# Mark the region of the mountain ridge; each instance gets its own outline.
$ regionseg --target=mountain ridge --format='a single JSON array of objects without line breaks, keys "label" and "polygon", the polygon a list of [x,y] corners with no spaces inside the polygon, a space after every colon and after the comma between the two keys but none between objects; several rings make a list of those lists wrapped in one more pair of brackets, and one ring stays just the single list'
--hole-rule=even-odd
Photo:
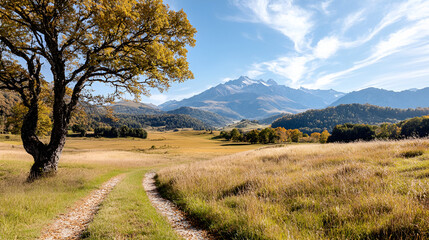
[{"label": "mountain ridge", "polygon": [[[178,101],[169,101],[158,106],[162,110],[167,111],[185,106],[192,107],[216,113],[222,116],[236,120],[245,118],[250,119],[262,119],[276,114],[287,113],[296,113],[315,108],[321,108],[325,107],[344,94],[333,90],[323,90],[295,89],[282,85],[271,79],[265,81],[252,79],[248,77],[242,76],[240,78],[217,85],[189,98]],[[324,98],[320,96],[330,96]]]},{"label": "mountain ridge", "polygon": [[388,90],[377,88],[370,87],[358,91],[354,91],[347,94],[335,101],[329,106],[337,106],[341,104],[350,104],[354,103],[363,104],[370,104],[385,107],[399,108],[404,109],[408,108],[429,107],[429,98],[426,96],[429,96],[429,87],[421,89],[410,89],[397,92],[396,91]]}]

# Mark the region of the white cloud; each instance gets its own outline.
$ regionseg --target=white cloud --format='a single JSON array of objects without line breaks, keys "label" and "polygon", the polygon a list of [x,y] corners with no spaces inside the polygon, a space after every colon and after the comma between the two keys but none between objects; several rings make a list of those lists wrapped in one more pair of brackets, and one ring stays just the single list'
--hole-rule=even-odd
[{"label": "white cloud", "polygon": [[326,37],[320,40],[316,46],[314,50],[314,57],[322,59],[326,59],[330,57],[336,53],[340,46],[340,42],[337,37],[330,36],[332,37]]},{"label": "white cloud", "polygon": [[250,78],[255,78],[260,76],[265,73],[264,72],[263,70],[262,72],[262,68],[260,64],[255,64],[251,67],[253,67],[251,70],[247,71],[246,76],[248,76]]},{"label": "white cloud", "polygon": [[303,76],[308,70],[306,64],[315,57],[308,55],[307,56],[289,57],[283,57],[270,61],[263,62],[261,63],[253,64],[251,70],[248,71],[247,74],[250,78],[254,78],[259,76],[267,72],[271,72],[278,75],[282,76],[290,80],[289,84],[293,87],[298,87],[301,80]]},{"label": "white cloud", "polygon": [[220,80],[222,81],[220,82],[225,83],[229,81],[235,79],[233,78],[227,77]]},{"label": "white cloud", "polygon": [[364,17],[365,10],[363,9],[362,9],[349,15],[343,20],[342,29],[341,31],[343,34],[347,31],[352,27],[366,19]]},{"label": "white cloud", "polygon": [[249,16],[245,21],[264,24],[288,37],[294,44],[295,48],[299,53],[308,43],[306,36],[314,26],[311,20],[312,13],[296,5],[294,5],[292,0],[233,0],[233,3]]},{"label": "white cloud", "polygon": [[321,4],[321,8],[324,13],[328,15],[330,14],[330,11],[328,9],[331,4],[334,1],[332,0],[325,0],[327,1],[323,1]]},{"label": "white cloud", "polygon": [[150,102],[157,105],[161,104],[169,100],[169,96],[168,96],[164,94],[154,94],[150,96],[149,99]]},{"label": "white cloud", "polygon": [[[303,5],[297,6],[293,0],[231,0],[242,11],[248,15],[244,21],[263,24],[282,33],[294,42],[295,50],[272,60],[253,64],[247,74],[250,78],[254,78],[269,72],[289,79],[292,87],[304,86],[311,88],[323,88],[337,85],[353,75],[363,73],[362,69],[377,63],[391,56],[396,57],[396,63],[405,52],[415,52],[407,59],[422,62],[426,61],[425,53],[416,50],[425,41],[429,42],[429,0],[406,0],[399,2],[388,1],[375,3],[372,7],[357,9],[343,17],[339,26],[324,36],[320,36],[320,31],[314,31],[322,21],[312,18],[320,15],[313,15],[311,8],[329,15],[331,10],[336,13],[335,5],[332,0],[322,1],[312,6],[307,5],[307,10]],[[339,62],[343,65],[348,64],[344,60],[349,61],[349,66],[344,69],[336,71],[329,70],[334,61]],[[352,27],[361,33],[357,39],[350,39],[347,35]],[[417,77],[426,74],[427,70],[414,69],[410,76]],[[356,52],[368,55],[360,60],[355,60]],[[381,79],[400,79],[388,74]],[[320,37],[320,41],[311,44],[312,37]],[[348,51],[353,52],[354,55],[339,55]],[[373,24],[364,28],[362,22],[368,20],[367,24]],[[336,56],[342,56],[341,61],[335,60]],[[381,19],[377,22],[373,22],[376,18]],[[315,81],[313,76],[319,76]],[[324,16],[326,18],[332,18],[332,16]]]},{"label": "white cloud", "polygon": [[387,6],[390,10],[374,28],[369,31],[369,33],[358,39],[354,41],[344,43],[343,45],[348,48],[360,46],[370,41],[384,29],[404,19],[407,19],[413,21],[421,20],[429,17],[429,1],[423,0],[409,0],[398,4],[394,4]]},{"label": "white cloud", "polygon": [[357,70],[379,62],[381,59],[399,52],[408,50],[413,48],[412,45],[417,43],[424,38],[429,37],[429,19],[425,19],[416,23],[416,24],[412,26],[408,26],[393,33],[385,40],[381,41],[375,46],[371,55],[365,59],[361,61],[356,62],[353,66],[348,69],[334,73],[328,74],[319,78],[312,86],[313,87],[320,88],[330,84],[334,81],[347,75]]},{"label": "white cloud", "polygon": [[387,88],[395,90],[398,90],[406,88],[408,89],[410,85],[423,87],[428,87],[427,83],[429,79],[429,69],[420,69],[401,72],[393,72],[385,74],[378,76],[374,76],[374,79],[364,84],[361,88],[374,87],[380,87]]}]

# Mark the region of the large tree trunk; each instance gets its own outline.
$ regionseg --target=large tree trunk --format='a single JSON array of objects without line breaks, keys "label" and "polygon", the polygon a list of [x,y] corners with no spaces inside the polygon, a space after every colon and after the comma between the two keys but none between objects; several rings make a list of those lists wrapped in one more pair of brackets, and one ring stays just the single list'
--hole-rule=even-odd
[{"label": "large tree trunk", "polygon": [[38,154],[33,155],[34,161],[34,163],[31,168],[30,171],[29,175],[27,179],[28,183],[38,179],[42,177],[51,176],[56,174],[58,167],[58,163],[63,147],[64,146],[58,146],[57,149],[43,149],[43,148],[38,150]]},{"label": "large tree trunk", "polygon": [[69,120],[69,116],[65,110],[64,106],[64,102],[60,101],[54,104],[53,115],[54,121],[49,144],[45,144],[39,140],[36,134],[38,117],[38,107],[37,102],[32,105],[24,118],[21,133],[24,148],[29,154],[33,156],[34,163],[30,170],[30,172],[27,181],[31,182],[45,176],[55,175],[57,171],[59,159],[65,143],[67,132],[67,128]]}]

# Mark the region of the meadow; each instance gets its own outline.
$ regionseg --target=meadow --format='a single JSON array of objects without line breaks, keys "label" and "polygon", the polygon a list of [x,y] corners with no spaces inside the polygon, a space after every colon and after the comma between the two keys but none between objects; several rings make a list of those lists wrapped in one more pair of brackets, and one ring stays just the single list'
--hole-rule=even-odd
[{"label": "meadow", "polygon": [[193,218],[222,239],[429,239],[429,181],[429,139],[415,140],[363,142],[344,144],[305,144],[278,146],[273,145],[254,150],[216,158],[208,161],[191,163],[160,169],[157,180],[163,195],[173,200]]},{"label": "meadow", "polygon": [[95,138],[68,138],[67,142],[59,163],[59,170],[56,176],[31,183],[24,183],[33,160],[23,149],[19,136],[13,135],[0,135],[0,239],[33,239],[38,237],[43,228],[60,214],[66,212],[74,203],[88,194],[110,178],[121,173],[125,173],[125,178],[112,192],[103,203],[97,215],[85,233],[84,238],[91,239],[178,239],[168,224],[155,210],[150,204],[141,185],[144,174],[148,171],[178,164],[207,160],[214,157],[252,149],[259,147],[252,145],[231,144],[221,141],[211,140],[212,134],[204,131],[184,131],[180,132],[150,132],[148,139],[126,138],[115,139]]},{"label": "meadow", "polygon": [[390,141],[361,142],[345,144],[299,144],[255,145],[235,143],[212,139],[213,135],[205,131],[182,131],[177,132],[150,132],[148,139],[126,138],[115,139],[95,138],[68,138],[56,176],[31,183],[24,183],[33,159],[23,150],[19,136],[0,135],[0,239],[33,239],[38,237],[45,226],[54,220],[59,214],[67,212],[72,205],[110,178],[119,174],[125,174],[124,180],[115,187],[102,204],[97,214],[83,235],[83,239],[180,239],[165,220],[151,205],[142,187],[143,176],[148,171],[158,171],[157,182],[163,195],[175,201],[190,217],[222,239],[429,239],[429,197],[429,139]]}]

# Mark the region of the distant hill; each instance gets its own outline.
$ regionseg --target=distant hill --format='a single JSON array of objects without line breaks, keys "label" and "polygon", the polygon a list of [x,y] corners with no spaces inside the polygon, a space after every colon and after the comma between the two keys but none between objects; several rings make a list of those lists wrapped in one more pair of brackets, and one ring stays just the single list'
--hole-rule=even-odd
[{"label": "distant hill", "polygon": [[221,116],[218,114],[198,109],[189,107],[182,107],[177,109],[166,112],[169,114],[184,114],[199,120],[208,125],[215,127],[222,127],[232,122],[232,120]]},{"label": "distant hill", "polygon": [[146,104],[138,102],[130,101],[122,101],[114,103],[110,106],[113,110],[115,113],[122,114],[160,114],[163,112],[154,105],[150,104]]},{"label": "distant hill", "polygon": [[113,121],[112,118],[107,117],[103,115],[94,116],[93,118],[95,122],[99,122],[115,127],[127,126],[133,128],[145,128],[150,127],[161,128],[166,130],[170,130],[178,128],[192,128],[195,130],[211,129],[212,127],[206,124],[201,121],[186,115],[178,114],[166,114],[148,115],[144,114],[140,115],[120,114],[115,114],[114,117],[116,117],[118,121]]},{"label": "distant hill", "polygon": [[259,120],[259,123],[265,125],[270,125],[276,120],[279,118],[287,116],[291,116],[294,114],[282,113],[281,114],[277,114],[263,119]]},{"label": "distant hill", "polygon": [[254,129],[264,128],[268,126],[266,125],[261,124],[258,120],[252,120],[244,119],[240,121],[229,125],[223,128],[223,130],[229,131],[235,128],[239,129],[245,132],[250,131]]},{"label": "distant hill", "polygon": [[141,115],[143,114],[148,115],[155,115],[172,114],[170,115],[180,114],[187,115],[196,119],[197,119],[210,126],[217,127],[227,126],[226,125],[232,122],[232,120],[228,118],[223,117],[215,113],[210,112],[195,108],[187,107],[181,107],[177,109],[171,110],[166,112],[159,109],[154,105],[131,101],[122,101],[114,103],[110,106],[116,114],[120,114]]},{"label": "distant hill", "polygon": [[13,106],[18,103],[20,99],[18,95],[12,92],[4,91],[0,90],[0,133],[6,131],[6,123],[7,117],[9,117],[11,113]]},{"label": "distant hill", "polygon": [[0,90],[0,113],[4,113],[6,114],[10,113],[11,110],[14,105],[20,101],[20,99],[18,95],[16,93],[7,91]]},{"label": "distant hill", "polygon": [[405,109],[408,108],[429,107],[429,88],[419,89],[414,89],[398,92],[375,88],[368,88],[359,91],[355,91],[347,94],[337,100],[330,105],[333,106],[337,106],[341,104],[351,104],[353,103],[366,104],[366,103],[379,106]]},{"label": "distant hill", "polygon": [[292,113],[296,113],[315,108],[322,108],[327,106],[345,94],[332,90],[320,90],[294,89],[278,84],[273,80],[264,81],[251,79],[247,77],[241,77],[237,79],[218,85],[190,98],[179,101],[170,101],[160,105],[161,110],[167,111],[183,107],[191,107],[216,113],[222,116],[236,120],[243,119],[262,119],[273,115],[287,112]]},{"label": "distant hill", "polygon": [[276,120],[272,123],[272,127],[283,127],[287,129],[299,129],[304,132],[309,133],[322,131],[326,128],[330,132],[337,124],[352,123],[361,123],[375,125],[386,122],[393,123],[401,121],[409,118],[421,116],[429,114],[429,108],[407,109],[402,109],[386,107],[382,107],[366,104],[365,105],[359,104],[344,104],[334,107],[330,107],[319,110],[311,110],[301,113],[289,116],[286,116]]}]

